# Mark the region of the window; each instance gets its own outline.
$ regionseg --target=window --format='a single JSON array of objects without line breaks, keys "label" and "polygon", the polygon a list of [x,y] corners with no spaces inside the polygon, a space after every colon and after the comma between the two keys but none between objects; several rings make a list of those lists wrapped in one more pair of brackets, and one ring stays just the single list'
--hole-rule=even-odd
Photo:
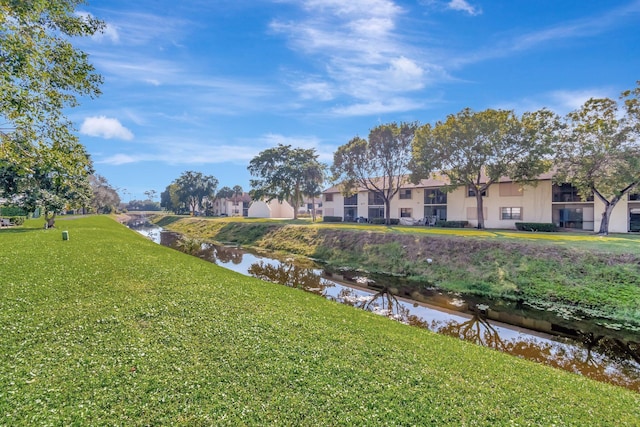
[{"label": "window", "polygon": [[412,190],[410,189],[400,189],[399,194],[399,199],[412,199]]},{"label": "window", "polygon": [[381,194],[373,192],[369,192],[368,200],[368,204],[371,205],[384,205],[384,200]]},{"label": "window", "polygon": [[520,207],[505,207],[501,208],[501,219],[504,220],[521,220],[522,218],[522,208]]},{"label": "window", "polygon": [[[470,187],[467,187],[467,197],[475,197],[476,195],[475,190]],[[487,195],[487,189],[483,190],[481,195],[484,197],[488,196]]]},{"label": "window", "polygon": [[385,214],[384,209],[383,207],[369,207],[368,212],[368,216],[369,220],[373,219],[374,218],[385,218]]},{"label": "window", "polygon": [[332,202],[333,200],[333,194],[325,194],[324,197],[325,201],[328,202]]},{"label": "window", "polygon": [[430,205],[447,204],[447,193],[440,190],[441,189],[424,189],[424,205]]},{"label": "window", "polygon": [[357,205],[357,201],[358,197],[357,194],[355,194],[344,198],[344,205],[349,205],[353,206]]},{"label": "window", "polygon": [[640,193],[632,193],[634,194],[629,194],[629,201],[640,201]]},{"label": "window", "polygon": [[412,216],[412,208],[400,208],[400,217],[403,218],[411,218]]},{"label": "window", "polygon": [[430,219],[434,223],[439,220],[447,220],[447,206],[424,206],[424,217]]},{"label": "window", "polygon": [[632,208],[634,209],[630,209],[629,216],[629,231],[634,232],[640,232],[640,209],[638,208]]},{"label": "window", "polygon": [[353,222],[357,220],[357,207],[344,207],[344,215],[343,217],[345,222]]},{"label": "window", "polygon": [[[552,202],[583,202],[576,188],[572,185],[567,183],[561,184],[553,184],[552,194]],[[593,201],[593,195],[591,195],[584,201]]]}]

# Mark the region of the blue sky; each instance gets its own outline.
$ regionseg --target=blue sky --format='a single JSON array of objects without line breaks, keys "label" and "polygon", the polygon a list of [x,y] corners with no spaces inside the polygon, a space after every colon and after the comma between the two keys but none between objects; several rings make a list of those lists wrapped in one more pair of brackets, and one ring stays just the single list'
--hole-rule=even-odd
[{"label": "blue sky", "polygon": [[93,159],[96,171],[119,189],[124,200],[144,198],[145,190],[162,191],[185,170],[193,170],[217,177],[220,187],[240,185],[248,191],[250,177],[245,166],[261,151],[281,143],[317,150],[322,161],[330,165],[335,149],[357,135],[366,137],[370,129],[382,123],[408,121],[435,122],[468,106],[479,111],[488,108],[513,109],[519,113],[545,107],[562,114],[577,108],[590,97],[617,97],[622,90],[633,88],[640,77],[640,0],[508,0],[135,0],[91,0],[78,11],[91,14],[107,22],[105,33],[74,42],[87,53],[104,80],[101,97],[81,100],[81,105],[67,112]]}]

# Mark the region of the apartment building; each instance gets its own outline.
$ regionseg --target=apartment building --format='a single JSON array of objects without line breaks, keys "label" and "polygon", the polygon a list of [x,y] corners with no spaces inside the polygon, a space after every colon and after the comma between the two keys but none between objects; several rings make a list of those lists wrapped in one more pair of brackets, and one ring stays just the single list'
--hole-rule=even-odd
[{"label": "apartment building", "polygon": [[[484,195],[483,210],[486,228],[507,229],[515,229],[515,222],[555,223],[559,228],[591,231],[599,229],[604,206],[601,202],[591,197],[583,202],[574,187],[569,184],[553,184],[551,173],[540,176],[533,185],[521,185],[505,178],[489,187]],[[391,218],[427,219],[427,223],[433,224],[436,220],[469,221],[470,226],[477,226],[478,220],[475,194],[469,188],[461,187],[448,193],[441,190],[447,183],[446,179],[429,178],[417,184],[406,183],[393,198],[391,204]],[[354,221],[360,218],[385,218],[385,209],[383,200],[374,193],[361,189],[356,193],[346,198],[336,185],[323,192],[323,210],[325,216],[340,216],[345,221]],[[631,194],[619,202],[612,212],[609,225],[609,232],[625,233],[632,231],[640,231],[640,194]]]}]

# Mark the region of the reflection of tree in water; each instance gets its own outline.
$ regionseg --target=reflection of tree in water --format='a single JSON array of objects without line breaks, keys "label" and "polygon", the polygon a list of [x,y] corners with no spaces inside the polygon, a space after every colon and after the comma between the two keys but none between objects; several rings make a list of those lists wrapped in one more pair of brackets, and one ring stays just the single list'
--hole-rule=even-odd
[{"label": "reflection of tree in water", "polygon": [[[583,339],[584,347],[576,344],[570,345],[552,341],[523,337],[510,340],[503,340],[498,330],[489,323],[483,314],[476,309],[470,319],[463,322],[452,320],[445,322],[432,322],[432,328],[439,333],[452,336],[546,365],[587,376],[594,379],[619,385],[635,390],[640,391],[640,375],[637,354],[635,359],[620,357],[621,351],[620,346],[625,347],[627,351],[633,351],[630,345],[626,345],[619,340],[613,340],[591,334],[584,334]],[[618,361],[611,355],[618,354]],[[612,354],[607,358],[604,354],[609,352]],[[603,350],[607,345],[610,350]]]},{"label": "reflection of tree in water", "polygon": [[257,278],[274,283],[296,288],[300,288],[310,292],[322,295],[325,287],[319,275],[311,269],[305,267],[301,267],[291,262],[282,262],[277,265],[266,263],[262,261],[251,265],[248,270],[248,273]]},{"label": "reflection of tree in water", "polygon": [[588,351],[591,358],[591,352],[594,350],[601,354],[604,354],[613,359],[623,360],[626,359],[631,359],[640,365],[640,344],[633,342],[625,342],[619,338],[607,337],[603,335],[597,335],[592,332],[581,333],[580,338],[585,347]]},{"label": "reflection of tree in water", "polygon": [[[417,316],[409,313],[409,309],[399,304],[396,298],[388,294],[388,290],[384,289],[373,296],[360,296],[351,289],[342,289],[337,298],[343,303],[360,308],[370,310],[410,325],[421,327],[510,354],[515,356],[586,376],[600,381],[607,382],[640,391],[640,364],[637,353],[629,358],[620,356],[621,352],[637,352],[636,344],[625,344],[619,340],[614,340],[599,336],[590,335],[583,337],[584,347],[577,344],[568,344],[536,338],[529,335],[522,335],[506,341],[501,335],[499,329],[493,326],[482,312],[476,308],[473,312],[471,318],[463,321],[452,319],[445,321],[436,321],[428,322]],[[385,310],[376,309],[375,303],[376,299],[381,299],[381,305]],[[617,360],[611,355],[618,354]]]},{"label": "reflection of tree in water", "polygon": [[230,262],[236,265],[241,264],[243,257],[243,252],[237,248],[222,246],[213,246],[216,259],[223,263],[228,263]]},{"label": "reflection of tree in water", "polygon": [[468,320],[463,322],[459,322],[453,319],[448,321],[443,325],[438,327],[436,323],[433,324],[433,329],[442,334],[457,337],[466,341],[472,342],[479,345],[504,351],[506,346],[499,333],[487,320],[485,316],[476,307],[472,313],[472,317]]},{"label": "reflection of tree in water", "polygon": [[410,313],[410,309],[400,304],[394,294],[386,287],[385,287],[372,296],[358,296],[352,289],[344,288],[338,294],[337,299],[344,304],[370,311],[377,313],[409,325],[429,329],[426,321],[419,317]]}]

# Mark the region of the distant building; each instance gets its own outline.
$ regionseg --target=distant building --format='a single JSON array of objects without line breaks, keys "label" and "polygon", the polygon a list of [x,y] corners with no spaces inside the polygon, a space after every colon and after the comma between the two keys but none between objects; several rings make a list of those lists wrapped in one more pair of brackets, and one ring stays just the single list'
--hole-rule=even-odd
[{"label": "distant building", "polygon": [[[552,173],[540,175],[534,185],[521,185],[505,178],[489,186],[483,201],[485,228],[514,229],[517,222],[553,223],[560,228],[591,231],[599,229],[604,206],[600,201],[591,197],[583,202],[571,184],[555,184],[552,180]],[[477,211],[475,195],[470,189],[462,186],[449,193],[442,191],[442,187],[448,183],[446,179],[429,178],[417,184],[405,184],[394,197],[391,202],[391,218],[407,218],[432,224],[439,220],[468,221],[471,226],[477,226]],[[345,197],[335,185],[323,192],[323,210],[325,216],[340,216],[345,221],[356,221],[360,216],[368,219],[385,217],[385,208],[382,200],[373,193],[361,188],[353,195]],[[630,194],[618,203],[612,212],[609,224],[609,231],[621,233],[640,231],[640,194]]]},{"label": "distant building", "polygon": [[229,198],[218,198],[212,203],[211,212],[214,216],[241,216],[246,217],[250,215],[248,213],[252,200],[248,193],[244,193],[240,196],[233,196]]},{"label": "distant building", "polygon": [[275,199],[269,202],[263,201],[253,201],[248,210],[248,216],[260,218],[285,218],[289,219],[294,217],[294,211],[290,204],[285,201],[280,202]]}]

